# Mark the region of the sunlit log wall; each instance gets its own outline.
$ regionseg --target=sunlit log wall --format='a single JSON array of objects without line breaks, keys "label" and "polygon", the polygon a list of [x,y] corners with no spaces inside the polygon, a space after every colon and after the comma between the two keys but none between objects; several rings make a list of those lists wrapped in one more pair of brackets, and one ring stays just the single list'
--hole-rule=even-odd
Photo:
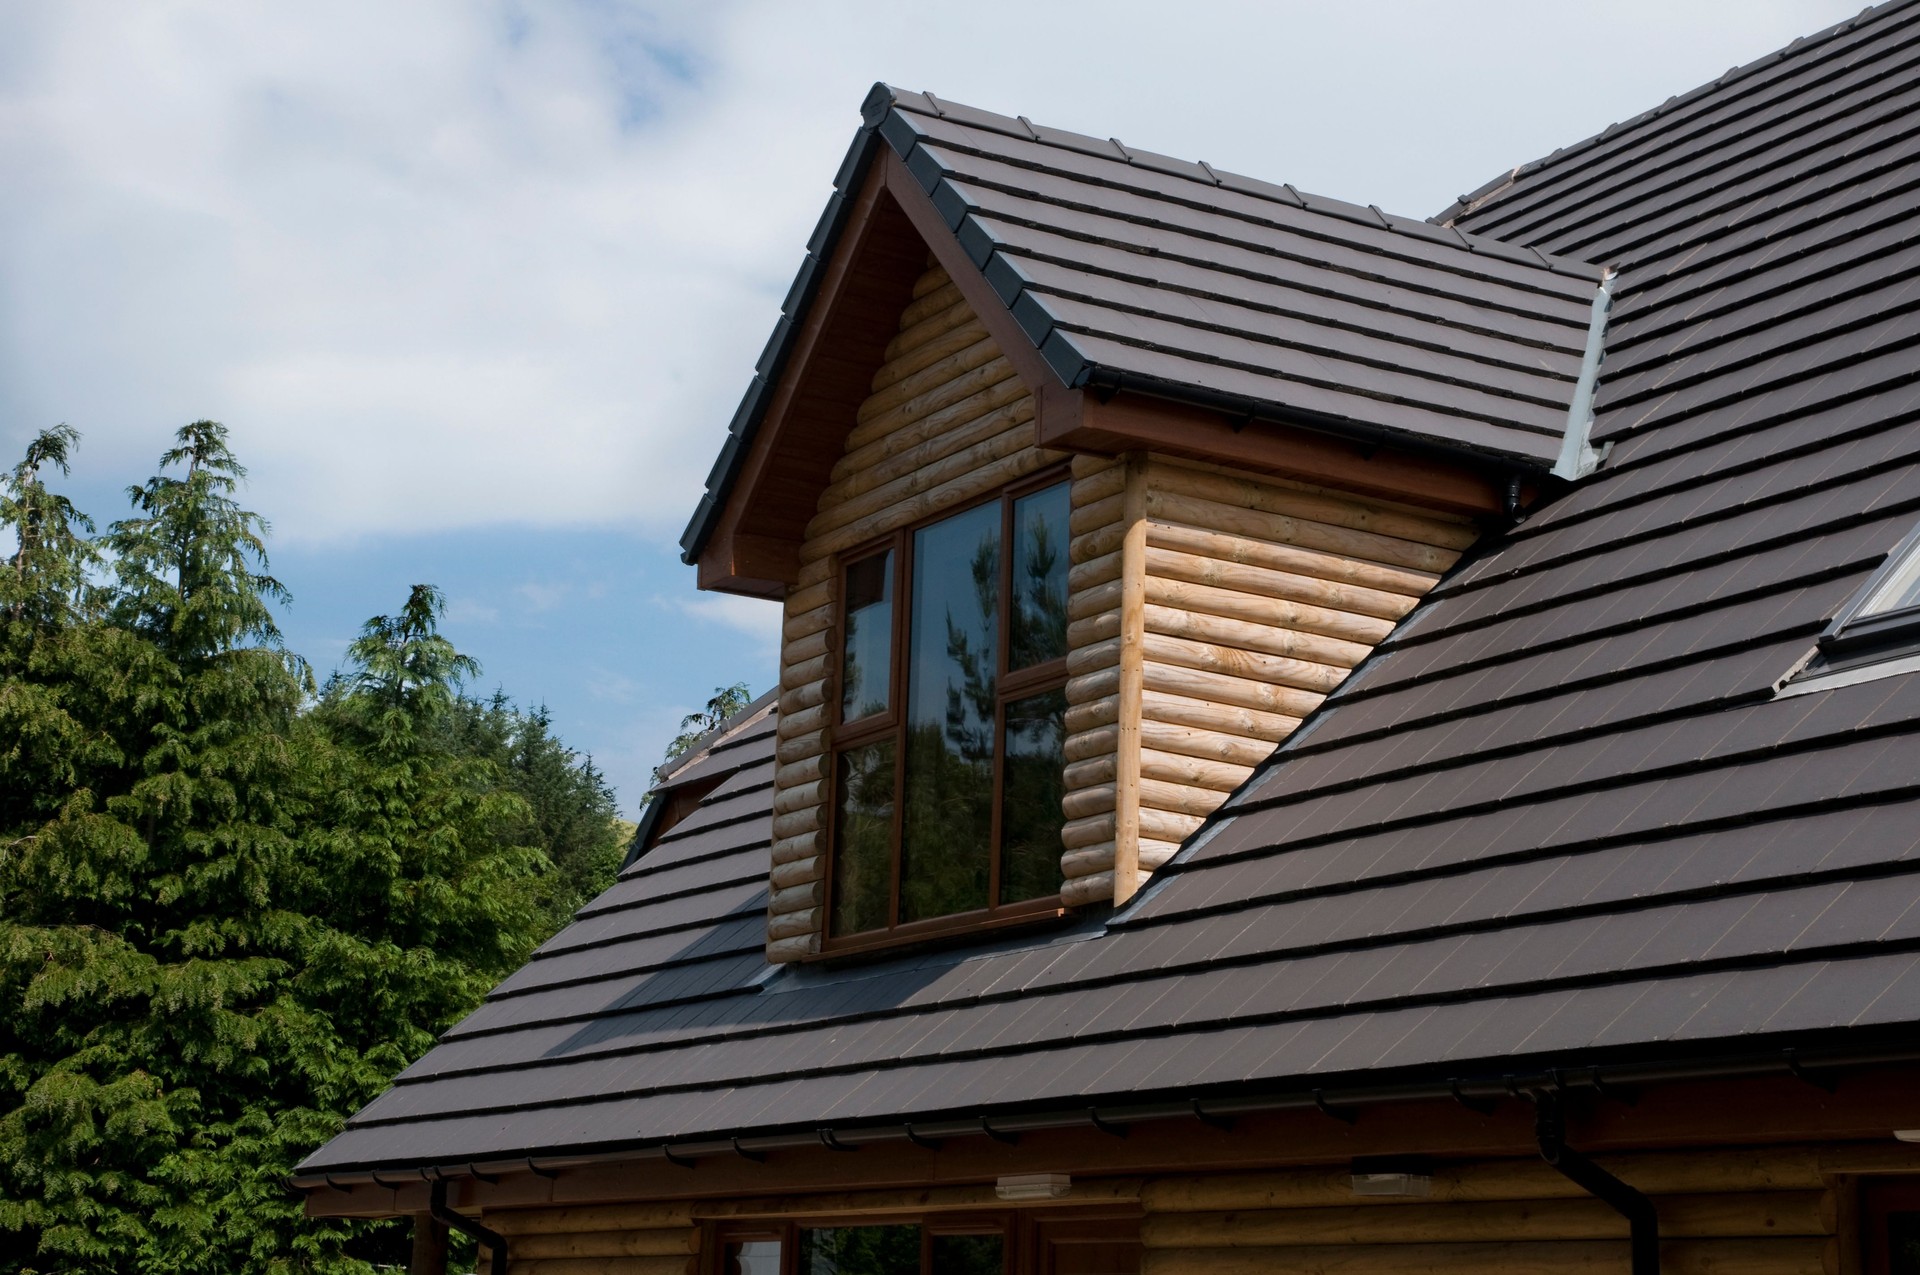
[{"label": "sunlit log wall", "polygon": [[509,1275],[695,1275],[701,1232],[686,1204],[616,1204],[546,1209],[513,1209],[487,1213],[482,1220],[507,1240]]},{"label": "sunlit log wall", "polygon": [[767,953],[772,962],[793,961],[819,950],[824,928],[827,804],[831,798],[829,727],[837,653],[829,651],[835,619],[836,556],[907,525],[988,494],[1065,457],[1033,446],[1033,399],[943,270],[931,268],[921,276],[854,424],[800,548],[801,575],[785,602]]},{"label": "sunlit log wall", "polygon": [[1072,495],[1066,825],[1063,834],[1064,899],[1075,904],[1125,900],[1406,614],[1477,535],[1467,523],[1332,492],[1155,456],[1134,455],[1118,459],[1075,458]]}]

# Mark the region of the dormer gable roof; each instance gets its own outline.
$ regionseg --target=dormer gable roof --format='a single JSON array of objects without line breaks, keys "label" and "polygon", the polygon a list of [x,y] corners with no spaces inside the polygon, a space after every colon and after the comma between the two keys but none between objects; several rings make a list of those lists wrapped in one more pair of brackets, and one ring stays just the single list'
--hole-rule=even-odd
[{"label": "dormer gable roof", "polygon": [[[823,346],[805,335],[825,326],[816,312],[849,277],[888,274],[897,293],[918,232],[956,278],[969,273],[970,299],[1041,402],[1041,438],[1072,447],[1075,400],[1124,392],[1204,408],[1241,427],[1294,426],[1346,439],[1442,454],[1503,473],[1544,473],[1560,450],[1602,268],[1179,160],[876,84],[778,323],[681,542],[686,562],[697,562],[732,500],[767,506],[740,488],[755,449],[779,449],[780,461],[759,467],[792,487],[830,459],[805,456],[807,430],[776,440],[762,427],[793,403],[832,398],[812,384],[844,372],[886,334],[880,327],[827,353],[840,362],[821,376],[810,365]],[[778,540],[810,509],[803,497],[784,524],[760,509],[749,535]],[[893,167],[893,181],[876,181],[875,164]]]}]

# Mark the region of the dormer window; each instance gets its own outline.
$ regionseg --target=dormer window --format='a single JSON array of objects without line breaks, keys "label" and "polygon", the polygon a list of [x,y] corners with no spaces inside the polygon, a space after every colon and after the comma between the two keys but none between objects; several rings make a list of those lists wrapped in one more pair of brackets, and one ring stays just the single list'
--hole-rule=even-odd
[{"label": "dormer window", "polygon": [[1852,600],[1835,617],[1803,663],[1778,685],[1778,694],[1789,695],[1822,690],[1920,669],[1920,526],[1906,536]]},{"label": "dormer window", "polygon": [[827,892],[828,940],[885,941],[1058,911],[1066,707],[1068,482],[1056,471],[962,510],[904,529],[842,557],[830,868]]}]

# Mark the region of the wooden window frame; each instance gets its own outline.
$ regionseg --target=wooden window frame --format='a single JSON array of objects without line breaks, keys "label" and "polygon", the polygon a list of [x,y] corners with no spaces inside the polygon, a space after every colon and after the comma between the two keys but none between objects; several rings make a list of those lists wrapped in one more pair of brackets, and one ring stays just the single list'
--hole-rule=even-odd
[{"label": "wooden window frame", "polygon": [[[1006,710],[1009,704],[1052,690],[1065,690],[1068,656],[1020,670],[1006,669],[1011,650],[1013,509],[1020,498],[1071,481],[1070,466],[1056,465],[899,528],[836,556],[834,567],[837,586],[829,678],[832,728],[828,746],[824,829],[826,865],[821,908],[821,948],[818,959],[1057,919],[1067,912],[1058,894],[1009,904],[1000,904]],[[899,918],[906,759],[905,708],[909,677],[909,624],[913,578],[912,546],[918,531],[997,502],[1001,511],[1000,603],[997,609],[993,792],[987,908],[902,923]],[[835,870],[840,849],[838,832],[840,759],[846,751],[890,740],[895,748],[887,926],[840,937],[832,933]],[[847,721],[842,717],[847,611],[847,578],[849,569],[884,553],[893,553],[889,680],[886,711]]]},{"label": "wooden window frame", "polygon": [[1078,1205],[1064,1203],[1030,1208],[941,1211],[896,1211],[866,1214],[836,1214],[787,1219],[716,1219],[703,1223],[698,1268],[702,1275],[724,1275],[723,1256],[727,1244],[771,1240],[781,1243],[780,1275],[804,1275],[799,1266],[799,1232],[804,1229],[911,1225],[921,1227],[921,1275],[931,1272],[931,1246],[934,1235],[1001,1234],[1004,1245],[1003,1275],[1053,1275],[1054,1245],[1079,1239],[1139,1243],[1139,1208],[1104,1204]]}]

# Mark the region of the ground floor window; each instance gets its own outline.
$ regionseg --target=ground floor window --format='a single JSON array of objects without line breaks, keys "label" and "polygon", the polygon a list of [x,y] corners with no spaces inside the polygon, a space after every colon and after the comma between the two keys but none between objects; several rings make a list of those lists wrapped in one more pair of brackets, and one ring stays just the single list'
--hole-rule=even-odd
[{"label": "ground floor window", "polygon": [[1137,1218],[1078,1215],[1039,1217],[1028,1214],[983,1214],[905,1219],[727,1224],[717,1227],[711,1250],[717,1257],[711,1275],[1137,1275],[1141,1265]]},{"label": "ground floor window", "polygon": [[1864,1275],[1920,1275],[1920,1179],[1896,1179],[1868,1180],[1862,1183],[1861,1214],[1863,1229],[1861,1252]]}]

